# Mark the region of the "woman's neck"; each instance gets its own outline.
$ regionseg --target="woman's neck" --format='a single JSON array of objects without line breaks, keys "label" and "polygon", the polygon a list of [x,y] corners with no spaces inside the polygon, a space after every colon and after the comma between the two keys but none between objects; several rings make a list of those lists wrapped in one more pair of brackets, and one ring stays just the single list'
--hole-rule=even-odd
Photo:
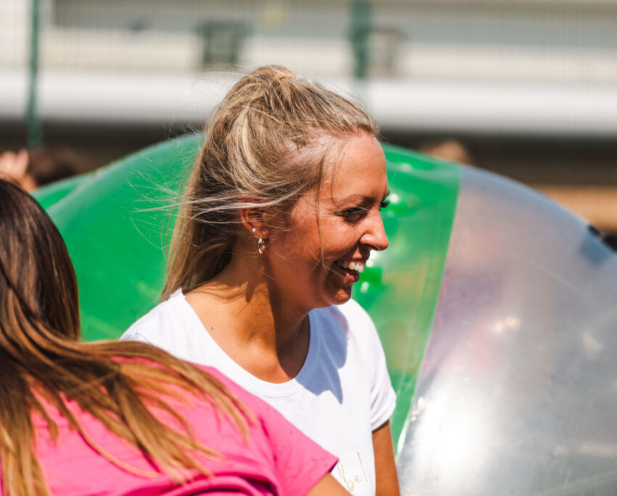
[{"label": "woman's neck", "polygon": [[275,288],[260,266],[237,263],[230,263],[222,272],[206,283],[186,295],[186,300],[195,311],[206,329],[221,348],[241,366],[261,379],[273,382],[284,382],[296,376],[301,368],[308,352],[309,334],[308,309],[299,308],[283,296],[276,293]]}]

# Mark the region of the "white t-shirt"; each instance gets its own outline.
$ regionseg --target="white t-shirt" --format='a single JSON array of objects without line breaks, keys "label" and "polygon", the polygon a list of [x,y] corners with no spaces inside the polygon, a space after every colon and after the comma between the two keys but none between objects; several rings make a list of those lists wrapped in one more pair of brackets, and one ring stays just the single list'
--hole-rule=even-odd
[{"label": "white t-shirt", "polygon": [[395,396],[386,367],[384,352],[373,324],[367,313],[353,299],[344,304],[310,312],[310,335],[309,350],[303,367],[295,378],[282,384],[271,383],[258,379],[233,361],[214,341],[184,297],[183,292],[179,290],[166,301],[160,304],[131,326],[120,339],[141,341],[155,345],[184,360],[215,367],[231,379],[275,408],[300,430],[340,460],[332,473],[352,494],[360,496],[375,496],[375,467],[371,433],[390,418],[395,406]]}]

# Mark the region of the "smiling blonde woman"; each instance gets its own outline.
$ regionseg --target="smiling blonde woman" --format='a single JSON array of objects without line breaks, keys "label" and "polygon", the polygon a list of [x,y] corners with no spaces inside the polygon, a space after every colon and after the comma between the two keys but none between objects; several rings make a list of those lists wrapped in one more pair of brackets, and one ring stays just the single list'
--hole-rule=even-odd
[{"label": "smiling blonde woman", "polygon": [[388,244],[379,210],[387,206],[388,186],[384,155],[376,137],[378,130],[373,120],[355,104],[317,84],[301,80],[281,67],[263,67],[242,78],[225,97],[207,127],[207,136],[187,184],[174,235],[162,303],[133,325],[122,338],[150,343],[192,362],[213,366],[279,410],[294,425],[341,460],[332,472],[342,485],[356,496],[395,495],[399,493],[389,420],[395,405],[395,395],[391,386],[380,341],[370,318],[351,298],[351,292],[372,252],[386,249]]}]

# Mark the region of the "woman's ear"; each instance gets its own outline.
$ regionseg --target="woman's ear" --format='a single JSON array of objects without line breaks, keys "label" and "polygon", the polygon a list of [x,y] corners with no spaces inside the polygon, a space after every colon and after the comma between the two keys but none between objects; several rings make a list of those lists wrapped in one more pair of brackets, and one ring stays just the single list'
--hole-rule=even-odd
[{"label": "woman's ear", "polygon": [[266,241],[270,235],[269,227],[266,221],[267,214],[266,216],[264,209],[253,207],[247,208],[240,209],[240,217],[242,224],[249,232],[252,235],[257,239],[261,238]]}]

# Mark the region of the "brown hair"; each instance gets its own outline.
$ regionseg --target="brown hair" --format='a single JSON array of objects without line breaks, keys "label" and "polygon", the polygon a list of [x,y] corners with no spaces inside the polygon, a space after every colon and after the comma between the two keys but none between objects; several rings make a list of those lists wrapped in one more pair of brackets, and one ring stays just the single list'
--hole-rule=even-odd
[{"label": "brown hair", "polygon": [[334,142],[361,131],[377,136],[378,126],[359,106],[316,83],[298,79],[290,71],[278,66],[270,66],[258,69],[240,79],[225,97],[211,119],[202,148],[187,182],[173,237],[162,300],[179,288],[191,290],[218,274],[231,259],[233,244],[239,232],[239,210],[248,207],[275,207],[287,213],[302,194],[320,184],[324,163],[334,147]]},{"label": "brown hair", "polygon": [[67,178],[75,175],[88,169],[89,167],[86,160],[73,151],[65,148],[47,147],[42,147],[29,151],[29,161],[27,171],[33,178],[37,185],[42,186],[52,182]]},{"label": "brown hair", "polygon": [[[181,399],[176,389],[201,397],[229,416],[246,435],[247,412],[216,378],[153,347],[142,343],[114,342],[85,343],[76,341],[80,334],[76,277],[67,250],[57,229],[38,203],[16,185],[0,179],[0,360],[0,455],[4,493],[11,496],[36,496],[48,494],[44,474],[33,449],[35,434],[30,414],[36,412],[46,419],[52,438],[57,439],[58,430],[42,403],[49,403],[59,410],[73,428],[103,456],[126,469],[131,470],[91,441],[67,405],[70,399],[103,424],[107,429],[138,448],[153,462],[172,477],[180,477],[176,469],[191,468],[205,474],[209,472],[192,456],[198,453],[214,457],[217,453],[194,438],[189,424],[165,402],[165,396]],[[162,424],[149,410],[149,405],[161,408],[178,420],[182,428],[174,429]]]}]

